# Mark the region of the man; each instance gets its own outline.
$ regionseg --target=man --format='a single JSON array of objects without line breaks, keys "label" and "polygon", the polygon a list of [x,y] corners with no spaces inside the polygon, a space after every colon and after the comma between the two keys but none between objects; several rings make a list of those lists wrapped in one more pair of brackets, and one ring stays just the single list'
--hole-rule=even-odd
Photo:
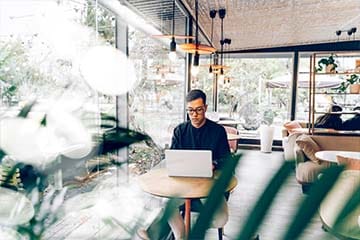
[{"label": "man", "polygon": [[230,150],[225,129],[224,127],[206,118],[205,115],[207,108],[205,92],[196,89],[189,92],[186,98],[187,106],[186,110],[191,121],[187,121],[179,125],[174,129],[174,133],[172,139],[171,149],[187,149],[208,150],[212,151],[213,164],[215,169],[221,168],[225,159],[230,155]]},{"label": "man", "polygon": [[353,109],[353,110],[359,112],[356,115],[349,119],[343,122],[343,130],[360,130],[360,106],[358,106]]},{"label": "man", "polygon": [[[207,108],[205,92],[196,89],[189,92],[186,98],[187,105],[186,110],[190,119],[191,120],[180,124],[174,129],[174,133],[172,138],[171,149],[187,149],[208,150],[212,150],[213,168],[218,169],[222,167],[225,159],[230,156],[230,150],[225,129],[224,127],[206,118],[205,115]],[[212,223],[212,227],[219,228],[224,226],[228,219],[228,209],[224,196],[224,199],[216,214]],[[172,229],[176,239],[183,239],[184,235],[184,223],[182,218],[179,213],[175,213],[173,217],[168,221]],[[192,203],[199,203],[200,200],[193,200]]]}]

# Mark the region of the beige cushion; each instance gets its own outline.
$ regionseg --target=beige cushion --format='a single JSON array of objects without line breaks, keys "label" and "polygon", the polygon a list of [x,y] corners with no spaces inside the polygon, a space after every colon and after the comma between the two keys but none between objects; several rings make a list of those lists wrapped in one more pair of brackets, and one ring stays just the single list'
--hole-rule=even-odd
[{"label": "beige cushion", "polygon": [[339,164],[344,165],[345,165],[347,170],[360,170],[360,159],[351,158],[347,157],[342,157],[344,156],[337,155],[336,157]]},{"label": "beige cushion", "polygon": [[319,163],[319,159],[316,158],[315,155],[316,152],[320,151],[320,148],[316,142],[308,135],[300,135],[296,140],[296,144],[302,149],[304,153],[311,161],[315,163]]},{"label": "beige cushion", "polygon": [[322,162],[321,164],[315,163],[311,161],[307,161],[305,162],[299,163],[296,167],[296,178],[299,183],[311,183],[317,180],[317,178],[320,172],[324,169],[328,168],[331,164],[327,162]]},{"label": "beige cushion", "polygon": [[301,124],[297,121],[292,121],[285,123],[284,126],[289,133],[293,133],[293,129],[297,129],[302,128]]}]

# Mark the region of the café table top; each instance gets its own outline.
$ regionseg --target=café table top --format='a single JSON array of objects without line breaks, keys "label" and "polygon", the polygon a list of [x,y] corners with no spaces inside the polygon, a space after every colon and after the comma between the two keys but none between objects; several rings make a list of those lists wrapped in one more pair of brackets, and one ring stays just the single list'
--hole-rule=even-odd
[{"label": "caf\u00e9 table top", "polygon": [[336,157],[337,155],[350,158],[359,159],[360,161],[360,152],[350,151],[341,151],[331,150],[328,150],[324,151],[320,151],[315,153],[316,158],[317,158],[324,161],[333,162],[337,163],[338,162]]},{"label": "caf\u00e9 table top", "polygon": [[[144,191],[157,196],[164,197],[176,197],[189,199],[190,198],[203,198],[208,196],[209,192],[215,181],[214,180],[219,176],[219,172],[215,172],[213,178],[186,177],[169,177],[166,168],[161,168],[150,170],[149,172],[138,177],[138,182],[140,186]],[[224,191],[224,192],[232,190],[237,184],[237,179],[233,176],[230,182],[228,187]]]}]

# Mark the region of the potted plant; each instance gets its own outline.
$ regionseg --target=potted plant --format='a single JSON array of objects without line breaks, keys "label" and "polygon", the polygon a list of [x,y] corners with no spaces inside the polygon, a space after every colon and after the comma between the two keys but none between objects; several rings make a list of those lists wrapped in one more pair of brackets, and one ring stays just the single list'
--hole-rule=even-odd
[{"label": "potted plant", "polygon": [[274,126],[272,126],[272,125],[274,118],[274,112],[268,107],[263,113],[263,115],[260,128],[260,144],[261,152],[271,153],[272,149],[272,145],[274,132]]},{"label": "potted plant", "polygon": [[345,80],[347,81],[349,86],[350,86],[350,93],[359,93],[360,89],[360,79],[358,75],[356,74],[352,74]]},{"label": "potted plant", "polygon": [[325,72],[328,73],[336,73],[336,69],[338,66],[335,61],[335,60],[334,56],[336,56],[332,54],[327,58],[323,58],[318,61],[318,68],[316,68],[317,73],[318,72],[323,71],[324,68],[323,68],[325,65]]},{"label": "potted plant", "polygon": [[348,87],[350,86],[350,93],[359,93],[360,91],[360,79],[359,75],[355,74],[351,74],[350,76],[343,81],[337,89],[340,93],[341,92],[345,93]]}]

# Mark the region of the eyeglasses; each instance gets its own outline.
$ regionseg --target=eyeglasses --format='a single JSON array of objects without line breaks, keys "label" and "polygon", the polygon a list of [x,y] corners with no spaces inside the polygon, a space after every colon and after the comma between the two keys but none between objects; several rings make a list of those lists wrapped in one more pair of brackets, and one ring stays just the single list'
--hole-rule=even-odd
[{"label": "eyeglasses", "polygon": [[186,110],[189,115],[193,115],[196,111],[196,114],[201,114],[203,113],[205,109],[204,110],[204,106],[200,106],[202,107],[198,107],[194,109],[190,108],[186,109]]}]

